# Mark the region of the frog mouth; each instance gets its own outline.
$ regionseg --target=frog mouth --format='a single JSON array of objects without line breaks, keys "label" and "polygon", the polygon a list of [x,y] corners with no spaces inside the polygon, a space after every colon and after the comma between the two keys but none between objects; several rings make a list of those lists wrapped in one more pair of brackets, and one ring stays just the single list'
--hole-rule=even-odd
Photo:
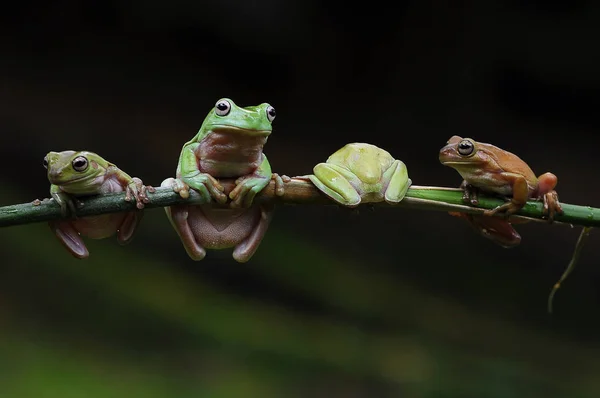
[{"label": "frog mouth", "polygon": [[228,125],[211,125],[211,131],[218,133],[227,133],[240,134],[250,136],[260,136],[265,137],[271,134],[271,130],[261,130],[249,129]]},{"label": "frog mouth", "polygon": [[61,181],[61,179],[57,177],[53,177],[49,176],[49,180],[51,184],[65,186],[80,182],[86,179],[90,178],[90,176],[85,176],[78,178],[74,179],[70,179],[66,181]]},{"label": "frog mouth", "polygon": [[443,162],[444,165],[471,165],[481,163],[486,163],[483,161],[474,161],[474,159],[472,158],[470,158],[463,161],[458,160],[446,161]]},{"label": "frog mouth", "polygon": [[444,164],[447,165],[458,165],[467,164],[471,164],[474,162],[462,161],[445,161]]}]

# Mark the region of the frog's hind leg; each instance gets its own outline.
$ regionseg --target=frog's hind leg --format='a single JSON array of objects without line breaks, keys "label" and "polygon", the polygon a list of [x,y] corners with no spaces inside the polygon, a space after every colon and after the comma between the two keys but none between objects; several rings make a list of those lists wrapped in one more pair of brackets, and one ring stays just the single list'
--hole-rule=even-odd
[{"label": "frog's hind leg", "polygon": [[557,178],[554,174],[547,172],[538,177],[538,195],[544,202],[543,213],[547,217],[549,222],[553,222],[554,218],[556,214],[563,214],[563,210],[558,198],[558,193],[554,190],[557,184]]},{"label": "frog's hind leg", "polygon": [[260,208],[260,218],[256,226],[246,238],[236,246],[233,252],[233,258],[237,261],[241,263],[247,262],[251,258],[258,248],[267,230],[273,215],[273,206],[262,205]]},{"label": "frog's hind leg", "polygon": [[49,225],[51,229],[55,234],[63,246],[75,257],[81,259],[87,258],[89,254],[88,250],[79,233],[73,226],[70,221],[60,220],[62,221],[50,221]]},{"label": "frog's hind leg", "polygon": [[[205,257],[206,253],[205,249],[198,244],[188,223],[188,208],[186,204],[177,206],[165,207],[165,212],[172,226],[180,238],[189,257],[196,261],[200,261]],[[161,183],[161,187],[171,188],[183,198],[189,197],[189,187],[181,179],[167,178]]]},{"label": "frog's hind leg", "polygon": [[359,205],[361,201],[361,196],[348,180],[344,174],[346,171],[338,166],[325,163],[319,163],[314,168],[315,175],[307,176],[316,187],[332,199],[345,206],[351,207],[355,207]]},{"label": "frog's hind leg", "polygon": [[198,261],[202,260],[205,257],[206,253],[205,249],[197,242],[188,222],[188,205],[177,205],[166,208],[164,208],[170,221],[180,238],[186,251],[191,259]]},{"label": "frog's hind leg", "polygon": [[406,165],[401,160],[395,160],[390,167],[384,174],[384,179],[390,181],[385,191],[385,201],[390,204],[397,204],[403,199],[412,183],[410,177],[409,179]]},{"label": "frog's hind leg", "polygon": [[510,248],[518,246],[521,241],[521,236],[514,228],[510,222],[502,218],[484,216],[462,213],[451,212],[450,214],[464,219],[482,236],[505,248]]},{"label": "frog's hind leg", "polygon": [[134,211],[126,214],[118,230],[117,235],[117,240],[120,245],[125,245],[131,242],[144,213],[141,211]]},{"label": "frog's hind leg", "polygon": [[513,192],[511,199],[505,203],[491,210],[485,210],[484,215],[492,216],[498,213],[508,216],[515,213],[525,206],[529,196],[529,190],[527,180],[523,176],[505,173],[513,178],[513,184],[512,188]]}]

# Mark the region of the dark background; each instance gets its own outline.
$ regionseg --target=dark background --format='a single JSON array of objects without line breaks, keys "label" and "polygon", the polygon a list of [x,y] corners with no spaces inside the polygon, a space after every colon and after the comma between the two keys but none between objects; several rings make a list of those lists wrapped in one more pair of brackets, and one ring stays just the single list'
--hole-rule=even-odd
[{"label": "dark background", "polygon": [[[580,229],[561,225],[530,224],[517,227],[524,238],[519,248],[503,249],[473,233],[466,223],[442,213],[385,208],[355,214],[335,207],[291,206],[279,208],[258,253],[247,265],[233,262],[230,251],[210,251],[203,262],[191,262],[161,210],[148,210],[134,243],[121,249],[115,240],[86,241],[92,257],[82,262],[69,256],[43,223],[0,230],[0,396],[13,397],[557,397],[596,397],[600,394],[599,235],[593,232],[577,269],[557,295],[553,317],[545,312],[547,294],[569,260]],[[461,179],[455,171],[439,164],[437,152],[454,133],[490,143],[519,154],[539,174],[550,170],[559,177],[558,192],[563,202],[600,207],[596,161],[600,83],[598,48],[600,3],[591,1],[474,1],[460,2],[410,1],[388,8],[384,3],[297,1],[230,1],[210,2],[175,0],[168,2],[106,1],[100,6],[70,0],[47,3],[18,2],[0,12],[0,144],[1,206],[49,196],[42,159],[49,150],[84,149],[96,152],[153,186],[174,174],[181,145],[192,137],[217,99],[228,96],[241,106],[270,102],[278,111],[273,133],[264,149],[275,172],[293,175],[310,173],[314,165],[348,142],[368,142],[386,149],[407,164],[413,184],[457,186]]]}]

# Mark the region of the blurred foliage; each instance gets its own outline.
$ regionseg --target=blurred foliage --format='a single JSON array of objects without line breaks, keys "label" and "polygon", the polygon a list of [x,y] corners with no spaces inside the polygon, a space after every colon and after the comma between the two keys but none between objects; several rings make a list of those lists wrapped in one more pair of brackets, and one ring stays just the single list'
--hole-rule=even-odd
[{"label": "blurred foliage", "polygon": [[[68,256],[44,223],[0,229],[0,397],[462,397],[597,397],[600,393],[600,322],[594,310],[599,303],[597,234],[593,231],[577,269],[556,296],[554,317],[545,313],[547,294],[569,260],[578,232],[565,226],[518,225],[524,243],[507,251],[473,234],[467,225],[445,214],[389,209],[353,212],[328,207],[288,206],[278,209],[269,231],[251,263],[235,264],[229,251],[210,251],[203,262],[191,262],[161,210],[148,211],[133,244],[120,248],[114,239],[87,242],[92,257],[82,262]],[[302,175],[348,141],[367,141],[382,147],[405,162],[415,185],[457,186],[461,178],[437,162],[437,150],[455,133],[515,151],[539,173],[550,170],[559,176],[558,192],[565,202],[598,206],[595,167],[598,122],[592,104],[600,95],[595,45],[600,6],[593,2],[464,2],[460,8],[439,2],[403,2],[394,10],[333,1],[247,2],[106,2],[101,5],[67,0],[40,4],[15,3],[1,15],[0,125],[2,129],[0,205],[19,203],[49,195],[41,160],[48,150],[90,149],[152,185],[173,174],[181,145],[193,136],[215,100],[227,95],[243,106],[269,101],[279,113],[265,150],[276,173]]]}]

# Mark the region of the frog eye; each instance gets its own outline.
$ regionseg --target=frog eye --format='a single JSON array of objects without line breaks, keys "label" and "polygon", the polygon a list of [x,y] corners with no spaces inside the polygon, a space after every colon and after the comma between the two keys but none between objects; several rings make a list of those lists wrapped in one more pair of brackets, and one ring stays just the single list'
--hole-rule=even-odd
[{"label": "frog eye", "polygon": [[221,100],[216,103],[215,108],[215,113],[220,116],[225,116],[229,113],[231,109],[231,105],[228,101],[224,100]]},{"label": "frog eye", "polygon": [[276,112],[274,107],[270,106],[268,106],[266,110],[268,120],[271,122],[275,119],[276,115]]},{"label": "frog eye", "polygon": [[72,162],[73,169],[79,172],[82,172],[86,170],[88,166],[88,161],[85,157],[81,156],[77,156]]},{"label": "frog eye", "polygon": [[43,161],[43,165],[45,169],[46,168],[47,170],[48,166],[48,160],[46,156]]},{"label": "frog eye", "polygon": [[460,155],[464,156],[468,156],[472,154],[473,154],[475,147],[474,149],[474,144],[469,140],[462,140],[458,145],[458,151]]}]

